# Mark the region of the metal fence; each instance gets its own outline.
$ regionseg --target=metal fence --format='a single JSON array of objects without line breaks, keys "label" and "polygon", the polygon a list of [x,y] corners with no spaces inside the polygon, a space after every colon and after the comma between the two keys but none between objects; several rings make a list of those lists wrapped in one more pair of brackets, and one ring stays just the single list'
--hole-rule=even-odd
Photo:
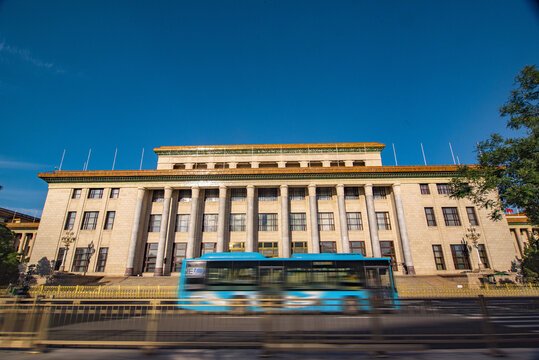
[{"label": "metal fence", "polygon": [[538,347],[539,327],[512,327],[511,319],[533,319],[538,317],[539,297],[497,298],[480,298],[422,299],[418,298],[400,299],[395,303],[373,298],[358,306],[352,306],[339,300],[314,299],[308,311],[296,311],[306,303],[279,299],[245,299],[230,301],[218,300],[228,311],[208,312],[216,300],[207,299],[191,300],[191,306],[196,310],[187,310],[175,300],[138,299],[134,300],[100,299],[5,299],[0,306],[0,347],[5,348],[86,347],[122,347],[150,349],[163,348],[258,348],[267,351],[316,351],[327,350],[350,351],[393,351],[416,350],[436,347],[469,346],[489,348],[494,354],[499,345]]}]

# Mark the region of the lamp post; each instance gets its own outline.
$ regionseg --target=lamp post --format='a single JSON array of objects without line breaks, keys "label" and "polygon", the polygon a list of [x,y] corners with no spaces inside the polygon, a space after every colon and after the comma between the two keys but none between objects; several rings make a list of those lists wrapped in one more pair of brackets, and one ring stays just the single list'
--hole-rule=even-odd
[{"label": "lamp post", "polygon": [[70,244],[74,242],[76,238],[75,234],[71,231],[67,231],[61,238],[62,243],[63,242],[65,248],[64,255],[62,260],[62,264],[60,269],[61,273],[65,271],[65,263],[67,258],[67,254],[69,249]]},{"label": "lamp post", "polygon": [[92,241],[88,244],[87,249],[87,253],[86,253],[88,265],[85,267],[85,270],[83,276],[85,276],[89,266],[90,260],[93,255],[95,252],[95,247],[93,241]]},{"label": "lamp post", "polygon": [[475,227],[471,226],[466,230],[465,238],[466,237],[471,242],[473,247],[475,248],[478,259],[478,272],[479,270],[480,272],[482,263],[481,260],[478,248],[478,239],[480,238],[481,234],[477,231]]}]

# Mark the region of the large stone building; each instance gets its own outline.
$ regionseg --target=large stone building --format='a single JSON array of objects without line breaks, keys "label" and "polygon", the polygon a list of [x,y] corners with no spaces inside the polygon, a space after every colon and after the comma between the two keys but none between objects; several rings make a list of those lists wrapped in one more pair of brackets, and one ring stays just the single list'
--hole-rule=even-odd
[{"label": "large stone building", "polygon": [[[482,269],[508,270],[518,254],[506,221],[491,222],[485,210],[478,209],[468,201],[450,199],[448,183],[456,170],[456,166],[382,166],[380,153],[385,145],[377,143],[333,143],[321,144],[194,146],[157,147],[158,162],[156,170],[124,171],[60,171],[38,175],[50,185],[37,238],[31,256],[31,263],[43,257],[56,260],[56,268],[63,261],[67,271],[114,275],[172,275],[178,273],[182,260],[210,252],[258,251],[267,256],[289,257],[293,253],[310,252],[362,253],[368,257],[391,256],[397,274],[451,274]],[[463,240],[470,225],[480,232],[477,248],[473,248]],[[74,239],[66,254],[63,240],[66,236]]]},{"label": "large stone building", "polygon": [[10,229],[15,235],[15,239],[14,246],[17,252],[26,258],[32,249],[34,239],[38,229],[40,219],[30,215],[25,214],[15,211],[3,208],[0,208],[0,223],[4,223],[8,229]]}]

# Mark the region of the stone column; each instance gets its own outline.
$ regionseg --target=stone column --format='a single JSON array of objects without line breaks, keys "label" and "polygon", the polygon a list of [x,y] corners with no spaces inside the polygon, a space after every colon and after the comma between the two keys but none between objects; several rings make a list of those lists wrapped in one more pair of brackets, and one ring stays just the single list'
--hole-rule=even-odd
[{"label": "stone column", "polygon": [[156,264],[154,272],[154,276],[163,276],[163,269],[164,257],[166,245],[166,240],[168,229],[168,224],[172,191],[172,187],[165,187],[164,194],[163,208],[161,217],[160,230],[159,236],[158,247],[156,259]]},{"label": "stone column", "polygon": [[345,203],[344,184],[340,184],[336,186],[337,193],[338,207],[340,224],[340,228],[342,251],[344,253],[350,253],[350,245],[347,220]]},{"label": "stone column", "polygon": [[309,201],[310,210],[311,244],[311,253],[320,253],[320,241],[318,227],[318,217],[317,204],[316,189],[316,185],[312,184],[308,185]]},{"label": "stone column", "polygon": [[522,258],[523,254],[523,244],[520,238],[519,229],[511,229],[510,231],[514,233],[514,235],[517,245],[519,253]]},{"label": "stone column", "polygon": [[255,227],[254,228],[255,221],[255,209],[254,205],[255,199],[255,189],[254,185],[247,185],[247,203],[246,226],[246,237],[245,252],[255,252],[255,243],[254,245],[255,239],[254,235]]},{"label": "stone column", "polygon": [[407,269],[407,273],[410,275],[415,275],[415,271],[411,253],[411,249],[407,231],[407,227],[406,222],[405,215],[402,202],[401,190],[400,183],[396,183],[392,185],[393,191],[396,208],[397,218],[401,240],[404,258]]},{"label": "stone column", "polygon": [[198,252],[196,248],[198,244],[196,237],[198,232],[197,226],[198,222],[199,199],[199,195],[200,191],[199,187],[195,186],[190,190],[192,191],[191,202],[191,208],[189,225],[188,234],[188,242],[186,252],[186,257],[187,259],[196,257]]},{"label": "stone column", "polygon": [[224,185],[219,187],[219,208],[218,213],[217,236],[217,252],[225,252],[225,233],[226,215],[227,217],[226,210],[226,205],[227,189]]},{"label": "stone column", "polygon": [[282,258],[290,258],[290,250],[291,246],[290,241],[289,210],[288,187],[287,185],[280,185],[281,205],[281,231],[282,235],[281,239],[282,245]]},{"label": "stone column", "polygon": [[143,201],[145,193],[145,189],[143,187],[139,187],[137,193],[137,200],[135,208],[134,218],[132,228],[131,237],[129,245],[127,263],[126,267],[125,276],[132,276],[134,269],[134,263],[137,244],[138,236],[139,234],[141,217],[142,213]]},{"label": "stone column", "polygon": [[372,184],[366,184],[364,188],[365,190],[366,205],[369,228],[373,257],[381,257],[381,253],[379,239],[377,223],[374,205],[374,200],[373,195]]}]

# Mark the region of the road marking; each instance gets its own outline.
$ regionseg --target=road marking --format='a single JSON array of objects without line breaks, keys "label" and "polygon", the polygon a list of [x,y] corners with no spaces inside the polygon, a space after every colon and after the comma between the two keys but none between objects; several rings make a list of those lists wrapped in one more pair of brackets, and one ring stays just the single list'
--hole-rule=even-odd
[{"label": "road marking", "polygon": [[505,326],[512,327],[539,327],[539,324],[535,324],[531,325],[521,324],[523,325],[507,325]]},{"label": "road marking", "polygon": [[513,320],[496,320],[492,322],[495,323],[501,323],[518,322],[534,322],[539,326],[538,320],[529,320],[519,319],[515,319]]},{"label": "road marking", "polygon": [[222,316],[218,318],[227,319],[246,319],[261,318],[261,316]]}]

